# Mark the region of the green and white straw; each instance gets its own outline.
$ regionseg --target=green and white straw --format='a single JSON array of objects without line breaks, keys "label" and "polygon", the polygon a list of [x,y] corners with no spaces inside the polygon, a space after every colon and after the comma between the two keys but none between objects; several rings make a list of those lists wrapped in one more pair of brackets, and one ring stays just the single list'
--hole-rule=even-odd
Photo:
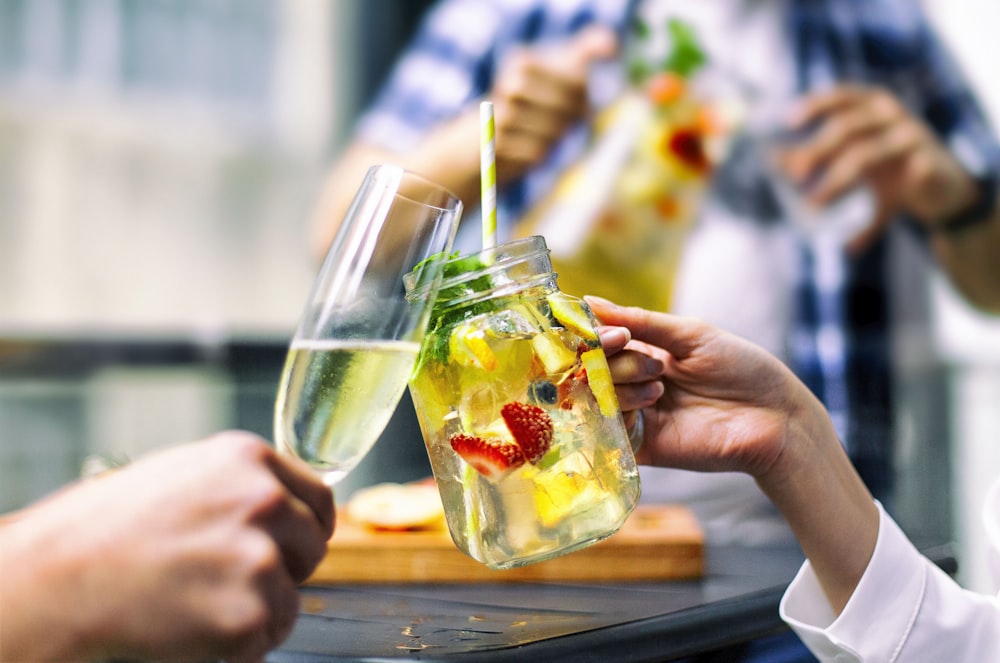
[{"label": "green and white straw", "polygon": [[495,133],[494,110],[492,102],[484,101],[480,104],[481,170],[481,194],[483,250],[494,248],[496,242],[497,220],[495,141]]}]

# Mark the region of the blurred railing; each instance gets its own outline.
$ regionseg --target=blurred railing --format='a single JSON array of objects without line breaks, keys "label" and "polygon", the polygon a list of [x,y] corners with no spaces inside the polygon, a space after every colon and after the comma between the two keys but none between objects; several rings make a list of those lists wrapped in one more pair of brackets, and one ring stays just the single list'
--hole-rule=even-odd
[{"label": "blurred railing", "polygon": [[[158,448],[199,438],[230,427],[248,430],[272,441],[274,401],[287,347],[287,338],[229,339],[212,342],[189,337],[63,338],[38,336],[0,337],[0,513],[18,508],[78,477],[84,457],[96,453],[135,457]],[[407,481],[430,476],[430,468],[411,402],[406,394],[374,450],[337,489],[338,500],[359,488],[380,481]]]}]

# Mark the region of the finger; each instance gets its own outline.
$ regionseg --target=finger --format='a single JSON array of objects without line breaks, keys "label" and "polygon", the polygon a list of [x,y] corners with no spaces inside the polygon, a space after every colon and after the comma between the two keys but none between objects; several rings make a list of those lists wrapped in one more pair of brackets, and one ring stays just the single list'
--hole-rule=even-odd
[{"label": "finger", "polygon": [[670,354],[660,347],[637,339],[631,339],[626,347],[626,350],[633,350],[641,353],[649,357],[659,360],[661,366],[664,366],[670,360]]},{"label": "finger", "polygon": [[268,466],[291,494],[308,506],[327,539],[332,535],[335,524],[335,513],[332,490],[321,481],[317,474],[304,462],[291,456],[274,452],[268,460]]},{"label": "finger", "polygon": [[282,555],[282,561],[290,576],[298,583],[306,580],[326,554],[328,541],[330,536],[327,532],[316,520],[310,507],[293,496],[289,496],[283,508],[275,510],[274,514],[265,525]]},{"label": "finger", "polygon": [[526,127],[510,131],[498,132],[496,139],[496,154],[498,163],[508,168],[514,167],[519,173],[537,164],[547,157],[554,145],[563,133],[542,134],[543,129]]},{"label": "finger", "polygon": [[837,158],[843,151],[857,142],[868,139],[887,129],[901,120],[898,115],[873,114],[867,106],[858,105],[828,117],[823,122],[819,130],[802,143],[786,149],[782,161],[792,178],[798,182],[805,182],[815,173],[821,171]]},{"label": "finger", "polygon": [[[297,460],[275,454],[273,471],[285,494],[281,503],[269,516],[264,524],[282,553],[283,562],[291,576],[298,582],[305,581],[325,555],[327,542],[332,535],[334,524],[334,511],[332,493],[328,487],[322,484],[308,466],[290,461]],[[306,471],[304,476],[299,476],[304,465]],[[322,490],[314,488],[317,482]]]},{"label": "finger", "polygon": [[502,172],[508,175],[522,172],[546,158],[555,144],[581,116],[581,102],[568,101],[565,107],[556,100],[544,106],[537,101],[517,101],[509,99],[496,100],[496,146],[498,163],[503,165]]},{"label": "finger", "polygon": [[585,299],[591,307],[596,316],[606,324],[627,327],[631,332],[633,339],[651,344],[664,350],[676,359],[681,360],[689,356],[704,344],[710,329],[703,323],[694,319],[663,313],[656,313],[637,307],[623,307],[602,298],[587,295]]},{"label": "finger", "polygon": [[268,649],[272,649],[284,641],[290,634],[298,618],[300,605],[300,596],[298,590],[297,582],[287,577],[277,577],[274,589],[275,596],[272,601],[272,614],[268,631],[271,641]]},{"label": "finger", "polygon": [[580,68],[585,68],[593,62],[614,57],[618,50],[618,40],[614,31],[604,26],[591,25],[583,29],[572,39],[568,53],[570,64]]},{"label": "finger", "polygon": [[300,601],[297,585],[288,577],[279,573],[264,575],[258,580],[256,590],[267,611],[267,618],[262,628],[256,629],[252,635],[241,640],[231,651],[224,654],[225,660],[229,663],[250,663],[263,660],[268,652],[287,639],[298,617]]},{"label": "finger", "polygon": [[624,349],[631,339],[631,336],[628,329],[624,327],[617,327],[604,325],[600,325],[597,329],[601,345],[605,353],[609,358]]},{"label": "finger", "polygon": [[920,147],[919,132],[909,125],[899,125],[879,134],[853,141],[841,149],[815,184],[808,197],[815,203],[823,206],[834,200],[874,172],[878,168],[898,162]]},{"label": "finger", "polygon": [[617,384],[639,383],[658,379],[663,374],[664,363],[659,359],[634,350],[629,350],[609,357],[609,366],[613,381]]},{"label": "finger", "polygon": [[548,129],[548,133],[569,125],[586,115],[588,101],[582,80],[570,80],[537,72],[532,76],[499,90],[500,96],[494,96],[497,107],[497,117],[498,127],[510,131],[526,125],[533,128],[536,133]]},{"label": "finger", "polygon": [[801,99],[794,105],[788,118],[788,125],[793,129],[801,129],[821,120],[825,116],[856,103],[863,92],[862,88],[851,85],[843,85],[811,94]]},{"label": "finger", "polygon": [[623,412],[634,411],[654,405],[665,392],[665,385],[659,380],[653,380],[641,383],[625,384],[616,383],[615,388],[620,407]]},{"label": "finger", "polygon": [[514,88],[533,92],[520,98],[541,105],[571,110],[577,117],[587,102],[586,90],[590,64],[596,61],[613,58],[618,53],[618,40],[614,31],[604,26],[588,26],[576,34],[569,42],[554,46],[544,46],[536,49],[520,51],[515,57],[509,60],[511,72],[524,76]]},{"label": "finger", "polygon": [[582,115],[587,101],[586,71],[572,69],[558,65],[557,61],[539,52],[523,50],[509,56],[494,85],[491,95],[498,104],[502,100],[521,108],[535,108],[551,113],[575,116]]},{"label": "finger", "polygon": [[580,117],[579,107],[569,105],[565,107],[552,103],[544,107],[536,103],[507,102],[497,107],[497,140],[508,139],[512,141],[528,141],[532,143],[550,144],[563,135],[568,127],[572,126]]}]

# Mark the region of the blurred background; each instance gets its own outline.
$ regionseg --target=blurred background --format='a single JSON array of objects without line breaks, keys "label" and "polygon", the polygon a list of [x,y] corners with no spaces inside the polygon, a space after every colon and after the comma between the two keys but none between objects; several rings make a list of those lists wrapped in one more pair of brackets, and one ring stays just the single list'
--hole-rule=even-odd
[{"label": "blurred background", "polygon": [[[353,121],[374,91],[430,1],[418,0],[0,0],[0,512],[17,508],[77,476],[83,457],[94,452],[132,455],[230,427],[246,428],[271,438],[273,400],[286,347],[318,265],[310,256],[307,229],[326,166],[345,142]],[[984,488],[1000,469],[1000,323],[969,310],[942,281],[931,280],[913,305],[932,308],[934,325],[898,329],[896,347],[905,368],[897,377],[898,512],[906,529],[920,541],[957,540],[963,581],[974,588],[986,584],[977,513]],[[1000,59],[1000,7],[977,0],[925,0],[928,10],[975,84],[996,125],[1000,127],[1000,77],[991,70]],[[413,479],[430,473],[408,396],[376,449],[338,490],[338,498],[375,481]]]}]

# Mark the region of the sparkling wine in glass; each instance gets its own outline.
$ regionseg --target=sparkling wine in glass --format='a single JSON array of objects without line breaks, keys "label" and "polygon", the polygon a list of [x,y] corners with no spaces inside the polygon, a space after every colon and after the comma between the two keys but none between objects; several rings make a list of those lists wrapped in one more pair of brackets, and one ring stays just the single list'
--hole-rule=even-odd
[{"label": "sparkling wine in glass", "polygon": [[275,409],[275,443],[281,451],[297,455],[319,472],[331,487],[348,474],[375,444],[395,410],[410,377],[435,297],[407,298],[402,277],[410,273],[436,290],[444,260],[452,245],[463,207],[460,200],[441,186],[396,166],[381,165],[370,168],[327,254],[290,347],[281,378]]}]

